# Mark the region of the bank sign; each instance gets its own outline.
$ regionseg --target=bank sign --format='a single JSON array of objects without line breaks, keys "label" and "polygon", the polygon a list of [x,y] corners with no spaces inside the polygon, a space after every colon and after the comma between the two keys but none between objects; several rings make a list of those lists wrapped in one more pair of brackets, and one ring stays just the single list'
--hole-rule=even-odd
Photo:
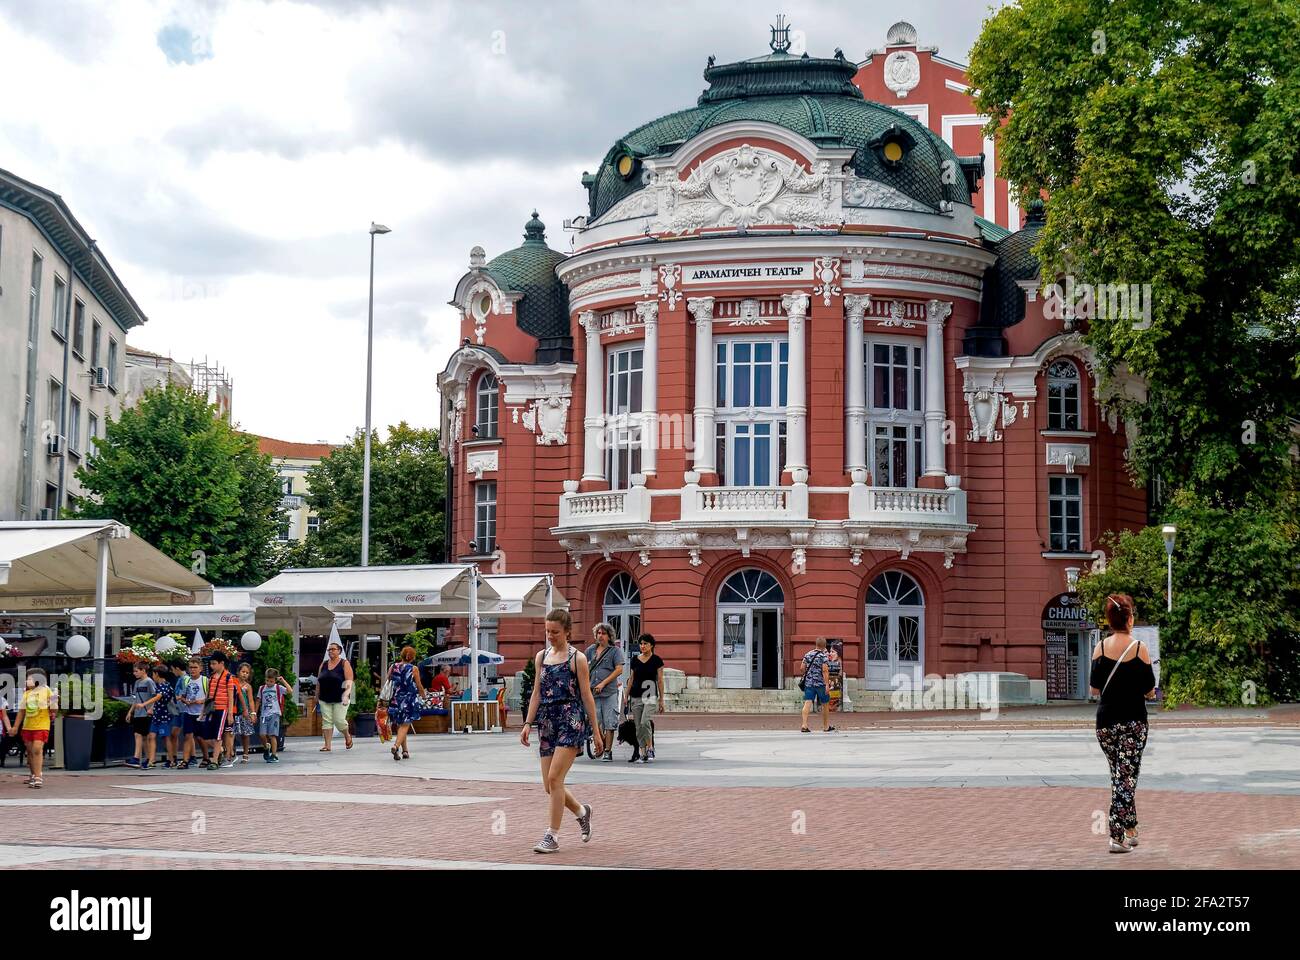
[{"label": "bank sign", "polygon": [[792,262],[749,264],[707,264],[687,265],[683,267],[683,285],[695,285],[717,283],[816,283],[813,264],[809,262]]},{"label": "bank sign", "polygon": [[1042,626],[1045,631],[1088,631],[1096,629],[1096,625],[1089,619],[1089,615],[1081,597],[1076,593],[1062,593],[1049,600],[1042,613]]}]

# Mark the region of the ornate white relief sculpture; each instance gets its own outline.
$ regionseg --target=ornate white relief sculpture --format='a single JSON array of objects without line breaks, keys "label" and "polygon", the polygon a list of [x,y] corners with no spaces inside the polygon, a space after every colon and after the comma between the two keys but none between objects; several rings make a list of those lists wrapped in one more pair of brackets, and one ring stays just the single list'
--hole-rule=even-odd
[{"label": "ornate white relief sculpture", "polygon": [[832,297],[838,295],[842,292],[838,283],[841,271],[841,260],[836,257],[820,257],[815,262],[815,270],[818,283],[813,289],[813,294],[822,296],[824,306],[830,306]]},{"label": "ornate white relief sculpture", "polygon": [[484,248],[480,246],[476,245],[470,250],[469,261],[469,267],[470,271],[476,271],[480,270],[485,266],[486,256]]},{"label": "ornate white relief sculpture", "polygon": [[728,326],[738,327],[751,326],[763,326],[770,325],[770,321],[761,316],[761,302],[754,299],[746,299],[738,305],[738,317],[729,322]]},{"label": "ornate white relief sculpture", "polygon": [[831,172],[829,161],[820,161],[814,173],[806,172],[796,161],[771,151],[743,144],[737,148],[725,151],[702,163],[683,181],[668,169],[654,181],[665,197],[656,226],[669,232],[682,233],[714,226],[733,226],[743,229],[759,224],[791,224],[798,227],[815,227],[829,222]]},{"label": "ornate white relief sculpture", "polygon": [[673,310],[682,297],[680,286],[682,270],[680,264],[669,264],[658,267],[660,285],[663,289],[659,296],[659,300],[667,302],[669,310]]},{"label": "ornate white relief sculpture", "polygon": [[481,480],[485,472],[490,471],[496,472],[499,468],[498,451],[494,449],[485,451],[474,451],[467,454],[466,461],[466,469],[467,473],[473,474],[476,480]]},{"label": "ornate white relief sculpture", "polygon": [[972,425],[965,438],[970,441],[983,440],[987,442],[1000,441],[1004,435],[997,429],[999,418],[1004,429],[1015,421],[1017,412],[1013,404],[1008,401],[1003,383],[1003,375],[1000,370],[994,377],[990,387],[975,387],[968,372],[965,377],[964,395],[967,402]]},{"label": "ornate white relief sculpture", "polygon": [[894,209],[898,210],[933,213],[933,208],[909,196],[896,188],[875,180],[851,178],[844,187],[843,200],[845,207]]},{"label": "ornate white relief sculpture", "polygon": [[920,83],[920,66],[919,59],[915,53],[910,51],[900,50],[889,55],[884,66],[884,78],[886,86],[897,94],[898,98],[905,98],[909,92]]},{"label": "ornate white relief sculpture", "polygon": [[639,272],[639,283],[642,296],[648,297],[654,296],[655,280],[655,270],[650,266],[643,266]]},{"label": "ornate white relief sculpture", "polygon": [[905,308],[903,302],[898,300],[894,300],[889,303],[888,312],[888,317],[880,321],[880,327],[897,327],[911,329],[915,327],[914,322],[905,318]]},{"label": "ornate white relief sculpture", "polygon": [[602,333],[613,336],[629,333],[632,327],[629,311],[618,309],[610,312],[604,316],[605,324]]},{"label": "ornate white relief sculpture", "polygon": [[533,400],[523,414],[522,420],[525,427],[531,431],[537,433],[537,444],[542,445],[562,445],[567,443],[566,423],[572,399],[564,396],[552,395],[544,398]]}]

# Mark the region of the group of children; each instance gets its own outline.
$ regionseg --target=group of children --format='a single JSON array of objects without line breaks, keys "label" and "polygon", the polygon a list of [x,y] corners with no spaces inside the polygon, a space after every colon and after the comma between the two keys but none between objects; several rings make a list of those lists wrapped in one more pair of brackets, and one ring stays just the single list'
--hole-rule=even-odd
[{"label": "group of children", "polygon": [[134,664],[131,719],[135,735],[135,753],[126,765],[146,770],[155,765],[160,739],[167,757],[161,763],[164,768],[185,769],[199,764],[209,770],[236,765],[235,737],[242,739],[243,754],[239,762],[248,763],[252,736],[259,735],[266,763],[279,762],[277,750],[286,692],[291,692],[284,678],[273,667],[265,671],[265,683],[253,695],[251,665],[242,662],[234,674],[228,669],[226,655],[217,650],[209,659],[211,669],[205,676],[201,659],[192,658],[187,666]]}]

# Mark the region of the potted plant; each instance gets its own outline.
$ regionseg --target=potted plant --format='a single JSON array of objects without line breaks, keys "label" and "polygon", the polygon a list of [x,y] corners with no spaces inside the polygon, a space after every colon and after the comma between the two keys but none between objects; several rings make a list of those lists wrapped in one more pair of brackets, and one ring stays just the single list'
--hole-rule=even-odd
[{"label": "potted plant", "polygon": [[226,655],[228,664],[233,665],[239,663],[243,656],[243,651],[232,642],[218,637],[204,643],[197,655],[206,661],[215,652],[219,650]]},{"label": "potted plant", "polygon": [[368,665],[362,664],[361,669],[356,670],[354,682],[352,701],[348,710],[348,717],[353,723],[355,737],[374,737],[378,733],[375,718],[375,712],[377,701]]},{"label": "potted plant", "polygon": [[63,734],[63,765],[66,770],[77,771],[89,770],[93,751],[96,707],[103,703],[103,683],[95,676],[70,675],[62,680],[59,701],[63,714],[61,719]]},{"label": "potted plant", "polygon": [[91,760],[107,764],[126,759],[134,754],[134,734],[128,721],[131,705],[116,699],[109,698],[104,701],[101,714],[94,722],[91,755]]}]

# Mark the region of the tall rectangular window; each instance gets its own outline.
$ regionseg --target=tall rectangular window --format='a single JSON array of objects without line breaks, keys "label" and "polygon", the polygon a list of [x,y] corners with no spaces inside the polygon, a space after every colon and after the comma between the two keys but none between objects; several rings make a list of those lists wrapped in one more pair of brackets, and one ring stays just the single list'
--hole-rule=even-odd
[{"label": "tall rectangular window", "polygon": [[82,411],[80,400],[70,395],[69,400],[69,413],[67,429],[69,451],[79,455],[81,450],[80,420]]},{"label": "tall rectangular window", "polygon": [[94,320],[92,324],[91,363],[92,368],[96,368],[100,366],[102,331],[102,326],[98,320]]},{"label": "tall rectangular window", "polygon": [[919,344],[892,339],[869,342],[865,360],[868,401],[867,444],[872,483],[878,486],[915,487],[924,467],[923,445],[924,423],[922,386],[923,382],[923,348]]},{"label": "tall rectangular window", "polygon": [[88,423],[86,449],[86,454],[88,457],[93,455],[95,451],[95,441],[99,434],[99,420],[95,413],[92,412],[88,414]]},{"label": "tall rectangular window", "polygon": [[789,344],[786,338],[737,338],[717,341],[715,349],[716,415],[715,462],[721,483],[730,486],[779,486],[786,455],[786,425],[785,413],[788,391]]},{"label": "tall rectangular window", "polygon": [[85,305],[79,300],[75,300],[73,310],[73,331],[72,350],[79,356],[84,355],[85,327]]},{"label": "tall rectangular window", "polygon": [[38,338],[40,305],[40,294],[42,278],[43,260],[39,255],[33,252],[29,290],[29,349],[36,344]]},{"label": "tall rectangular window", "polygon": [[1051,475],[1049,479],[1049,518],[1050,550],[1060,552],[1077,552],[1082,550],[1082,477],[1075,475]]},{"label": "tall rectangular window", "polygon": [[499,407],[499,388],[497,378],[490,372],[485,372],[479,379],[476,392],[476,439],[489,439],[498,437]]},{"label": "tall rectangular window", "polygon": [[475,542],[477,555],[487,555],[496,551],[497,484],[493,481],[486,481],[475,484]]},{"label": "tall rectangular window", "polygon": [[643,410],[644,349],[641,345],[609,350],[606,357],[606,478],[612,489],[627,489],[630,485],[630,478],[641,471],[642,434],[639,416]]},{"label": "tall rectangular window", "polygon": [[52,323],[52,329],[57,336],[66,340],[68,332],[67,325],[66,303],[67,289],[65,282],[56,275],[54,281],[54,289]]},{"label": "tall rectangular window", "polygon": [[1063,359],[1051,363],[1047,375],[1048,401],[1048,429],[1077,431],[1081,429],[1080,402],[1080,378],[1078,369],[1072,361]]},{"label": "tall rectangular window", "polygon": [[117,371],[118,345],[116,339],[110,338],[109,343],[107,367],[107,378],[109,387],[113,389],[117,388]]},{"label": "tall rectangular window", "polygon": [[62,386],[58,381],[52,379],[49,384],[49,391],[48,418],[50,425],[50,430],[41,432],[47,436],[60,435],[61,419]]}]

